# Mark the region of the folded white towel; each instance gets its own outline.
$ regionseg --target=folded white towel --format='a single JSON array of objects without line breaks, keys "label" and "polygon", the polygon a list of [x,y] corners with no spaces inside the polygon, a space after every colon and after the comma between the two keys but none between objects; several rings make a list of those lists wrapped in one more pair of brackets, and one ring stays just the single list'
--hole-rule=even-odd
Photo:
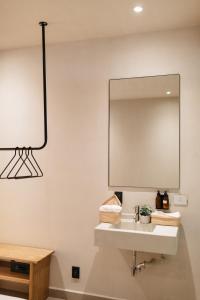
[{"label": "folded white towel", "polygon": [[120,213],[122,209],[122,207],[118,205],[102,205],[99,209],[99,211],[104,212],[111,212]]},{"label": "folded white towel", "polygon": [[165,213],[165,212],[160,211],[156,211],[151,214],[152,217],[167,218],[181,218],[181,216],[180,212]]}]

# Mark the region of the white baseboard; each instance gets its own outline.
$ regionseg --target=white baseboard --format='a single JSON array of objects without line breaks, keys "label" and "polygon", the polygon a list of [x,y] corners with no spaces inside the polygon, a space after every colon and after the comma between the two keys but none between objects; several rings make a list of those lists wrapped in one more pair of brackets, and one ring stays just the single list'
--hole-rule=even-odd
[{"label": "white baseboard", "polygon": [[71,290],[67,289],[63,289],[54,287],[50,287],[49,292],[50,299],[49,300],[57,299],[76,300],[125,300],[127,299],[109,297],[109,296],[102,295],[91,293],[87,293],[79,291]]}]

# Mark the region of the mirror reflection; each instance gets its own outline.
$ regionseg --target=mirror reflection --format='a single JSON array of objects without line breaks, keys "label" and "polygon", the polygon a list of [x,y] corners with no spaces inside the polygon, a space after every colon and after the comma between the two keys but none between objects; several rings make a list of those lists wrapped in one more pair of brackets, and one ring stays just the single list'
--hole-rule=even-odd
[{"label": "mirror reflection", "polygon": [[179,122],[180,114],[179,110],[180,102],[180,75],[169,75],[137,78],[123,79],[114,79],[110,80],[109,139],[109,186],[124,187],[161,188],[179,188]]}]

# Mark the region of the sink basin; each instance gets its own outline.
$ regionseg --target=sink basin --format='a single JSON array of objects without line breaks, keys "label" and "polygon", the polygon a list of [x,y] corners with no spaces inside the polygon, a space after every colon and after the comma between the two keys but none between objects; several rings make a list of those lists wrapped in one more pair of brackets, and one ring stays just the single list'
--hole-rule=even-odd
[{"label": "sink basin", "polygon": [[122,222],[116,225],[109,224],[111,225],[111,228],[121,230],[133,231],[148,232],[152,232],[154,230],[155,226],[155,225],[151,223],[149,224],[134,223],[131,221],[122,221]]},{"label": "sink basin", "polygon": [[95,245],[102,247],[112,247],[122,249],[164,254],[175,255],[177,251],[179,227],[171,226],[166,226],[151,224],[153,223],[148,224],[134,223],[133,220],[122,219],[120,223],[116,225],[111,224],[107,223],[101,223],[95,227]]}]

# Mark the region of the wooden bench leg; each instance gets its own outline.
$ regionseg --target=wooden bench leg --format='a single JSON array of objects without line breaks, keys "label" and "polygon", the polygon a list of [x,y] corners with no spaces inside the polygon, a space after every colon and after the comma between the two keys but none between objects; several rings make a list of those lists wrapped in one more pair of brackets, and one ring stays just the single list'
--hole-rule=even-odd
[{"label": "wooden bench leg", "polygon": [[50,263],[50,256],[47,257],[36,264],[31,263],[30,266],[30,275],[29,294],[29,300],[45,300],[48,298],[49,288],[49,283]]}]

